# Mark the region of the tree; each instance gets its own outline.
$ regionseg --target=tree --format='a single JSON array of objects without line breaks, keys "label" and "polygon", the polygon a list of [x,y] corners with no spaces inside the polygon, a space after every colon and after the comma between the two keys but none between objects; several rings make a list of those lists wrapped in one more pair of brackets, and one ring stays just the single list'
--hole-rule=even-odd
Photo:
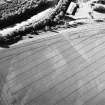
[{"label": "tree", "polygon": [[72,0],[59,0],[58,4],[54,7],[48,9],[41,13],[38,13],[40,14],[34,16],[26,21],[19,24],[12,28],[8,29],[9,31],[4,30],[0,32],[1,36],[0,37],[0,44],[9,44],[13,43],[21,38],[23,35],[28,33],[32,31],[35,31],[47,25],[50,25],[56,22],[65,15],[66,11]]}]

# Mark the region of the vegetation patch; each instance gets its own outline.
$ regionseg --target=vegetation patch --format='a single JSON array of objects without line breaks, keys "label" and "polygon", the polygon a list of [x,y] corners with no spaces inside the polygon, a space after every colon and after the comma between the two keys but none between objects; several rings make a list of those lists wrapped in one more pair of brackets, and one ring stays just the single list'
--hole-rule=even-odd
[{"label": "vegetation patch", "polygon": [[54,6],[54,1],[52,0],[13,0],[9,1],[0,3],[0,29],[13,25],[12,26],[15,24],[25,20],[42,11],[52,6],[53,4]]},{"label": "vegetation patch", "polygon": [[93,10],[101,13],[105,13],[105,5],[99,4],[95,4],[93,8]]}]

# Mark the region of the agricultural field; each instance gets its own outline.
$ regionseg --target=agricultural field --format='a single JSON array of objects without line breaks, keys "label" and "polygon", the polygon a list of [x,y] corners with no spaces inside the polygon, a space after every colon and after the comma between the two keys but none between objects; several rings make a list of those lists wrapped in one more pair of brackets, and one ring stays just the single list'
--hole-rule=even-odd
[{"label": "agricultural field", "polygon": [[0,0],[0,105],[105,105],[105,42],[105,4],[104,0],[94,0],[90,1],[86,0],[79,0],[79,2],[72,2],[69,0]]}]

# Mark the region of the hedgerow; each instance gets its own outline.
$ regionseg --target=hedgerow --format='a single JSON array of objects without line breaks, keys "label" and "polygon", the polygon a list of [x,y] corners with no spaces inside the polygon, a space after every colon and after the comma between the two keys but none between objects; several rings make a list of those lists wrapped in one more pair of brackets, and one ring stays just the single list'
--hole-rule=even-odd
[{"label": "hedgerow", "polygon": [[31,17],[32,16],[52,6],[50,5],[53,5],[53,1],[51,0],[11,0],[11,2],[7,2],[3,3],[0,4],[0,29],[13,25],[22,21],[24,21]]}]

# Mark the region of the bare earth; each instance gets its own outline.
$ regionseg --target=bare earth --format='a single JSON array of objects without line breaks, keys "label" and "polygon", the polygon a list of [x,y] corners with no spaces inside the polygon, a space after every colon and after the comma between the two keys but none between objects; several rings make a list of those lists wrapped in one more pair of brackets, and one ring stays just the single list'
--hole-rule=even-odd
[{"label": "bare earth", "polygon": [[[55,29],[45,32],[40,31],[39,35],[30,34],[26,36],[22,40],[17,43],[12,45],[8,48],[0,48],[0,105],[104,105],[105,103],[105,24],[104,20],[105,14],[95,13],[96,18],[93,20],[84,16],[74,21],[69,22],[69,26],[65,25],[54,27]],[[87,13],[88,16],[88,10]]]},{"label": "bare earth", "polygon": [[58,33],[49,33],[42,35],[37,36],[32,39],[21,41],[7,49],[0,49],[0,76],[2,77],[0,80],[0,85],[3,99],[8,100],[6,104],[0,104],[3,105],[45,105],[89,105],[104,105],[105,93],[105,25],[104,21],[99,23],[95,23],[82,25],[77,28],[71,28],[64,30],[64,29]]}]

